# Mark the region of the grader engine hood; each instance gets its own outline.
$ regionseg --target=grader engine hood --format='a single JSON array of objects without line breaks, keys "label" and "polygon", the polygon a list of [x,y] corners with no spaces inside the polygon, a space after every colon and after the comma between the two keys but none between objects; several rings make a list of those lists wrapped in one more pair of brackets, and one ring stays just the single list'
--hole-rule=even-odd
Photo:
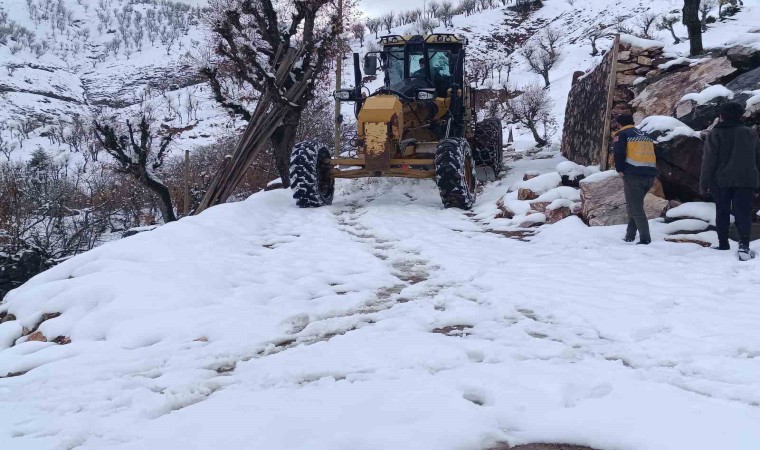
[{"label": "grader engine hood", "polygon": [[390,169],[390,160],[399,142],[404,121],[403,114],[403,106],[400,100],[394,95],[377,95],[368,98],[364,103],[358,117],[358,136],[364,140],[364,153],[367,169],[373,171],[385,171]]}]

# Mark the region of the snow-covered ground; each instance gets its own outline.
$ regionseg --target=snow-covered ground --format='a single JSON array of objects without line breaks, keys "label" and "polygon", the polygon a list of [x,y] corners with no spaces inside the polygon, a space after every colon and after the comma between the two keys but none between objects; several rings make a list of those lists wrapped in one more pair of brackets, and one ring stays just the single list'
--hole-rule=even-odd
[{"label": "snow-covered ground", "polygon": [[[267,192],[101,247],[62,263],[9,294],[0,309],[18,318],[0,324],[0,449],[247,449],[310,450],[361,449],[480,450],[500,442],[568,442],[607,450],[760,449],[760,261],[741,263],[724,252],[662,241],[673,225],[652,221],[652,246],[623,244],[623,226],[588,228],[574,216],[544,228],[526,241],[506,237],[514,227],[509,219],[496,219],[496,202],[521,181],[523,173],[552,171],[561,159],[516,161],[506,178],[485,187],[473,211],[443,210],[432,181],[367,180],[341,183],[334,206],[311,210],[297,209],[287,191]],[[585,27],[611,23],[617,15],[677,10],[678,1],[547,0],[530,24],[562,26],[565,57],[551,76],[555,116],[560,124],[572,73],[595,65],[584,37]],[[85,64],[67,66],[60,60],[47,61],[64,80],[59,91],[85,104],[94,87],[105,93],[128,82],[114,76],[149,66],[164,56],[165,49],[147,50],[154,56],[109,57],[85,78]],[[500,57],[487,41],[513,13],[499,9],[454,19],[455,28],[471,37],[473,57]],[[707,47],[742,42],[754,45],[760,0],[744,0],[744,10],[728,22],[713,25],[704,37]],[[225,125],[205,92],[193,92],[200,100],[198,132]],[[25,71],[39,75],[28,83],[46,89],[52,82],[41,70],[23,66],[0,82],[22,83]],[[50,341],[60,336],[65,345],[18,338],[48,314],[59,314],[41,323],[38,331]],[[511,80],[516,86],[539,80],[516,58]],[[29,94],[3,93],[7,113],[36,99]],[[41,107],[72,114],[80,112],[75,101],[53,99]],[[690,205],[671,214],[699,218],[706,208]],[[27,14],[23,2],[2,3],[17,18]],[[686,44],[665,47],[672,57],[685,56]],[[532,146],[527,134],[516,128],[519,149]],[[658,118],[652,125],[671,132],[677,125]],[[199,35],[195,29],[182,38],[188,46]],[[4,46],[0,48],[2,62],[15,61]],[[32,132],[32,148],[48,140]],[[12,56],[21,64],[30,61],[23,51]],[[672,42],[664,30],[657,39]],[[168,93],[183,96],[190,87]],[[86,89],[81,79],[97,81]]]},{"label": "snow-covered ground", "polygon": [[[305,210],[296,208],[287,190],[265,192],[87,252],[45,272],[9,295],[3,307],[19,319],[0,324],[0,374],[27,373],[0,379],[0,448],[6,449],[442,449],[485,449],[497,442],[569,442],[609,450],[757,449],[760,445],[760,342],[756,337],[760,316],[760,263],[740,263],[724,252],[661,241],[666,225],[652,221],[654,244],[645,247],[622,243],[623,226],[588,228],[574,216],[544,228],[527,243],[496,232],[495,201],[527,171],[548,171],[559,159],[516,162],[507,177],[484,188],[473,213],[442,209],[434,183],[392,180],[343,182],[333,206]],[[44,313],[63,313],[42,323],[39,329],[46,337],[66,336],[72,343],[19,342],[9,348],[24,327],[33,327]]]}]

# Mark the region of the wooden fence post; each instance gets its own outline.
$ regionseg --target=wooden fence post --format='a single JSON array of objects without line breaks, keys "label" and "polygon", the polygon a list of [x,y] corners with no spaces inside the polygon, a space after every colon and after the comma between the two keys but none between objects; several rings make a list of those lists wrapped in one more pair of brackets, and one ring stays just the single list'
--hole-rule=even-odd
[{"label": "wooden fence post", "polygon": [[184,215],[188,215],[190,210],[190,199],[189,184],[190,154],[189,150],[185,150],[184,165],[183,183],[184,201]]},{"label": "wooden fence post", "polygon": [[607,100],[605,118],[602,141],[600,168],[604,171],[609,169],[609,142],[611,134],[611,122],[612,110],[617,79],[617,68],[620,37],[618,33],[615,37],[612,48],[612,57],[607,96]]}]

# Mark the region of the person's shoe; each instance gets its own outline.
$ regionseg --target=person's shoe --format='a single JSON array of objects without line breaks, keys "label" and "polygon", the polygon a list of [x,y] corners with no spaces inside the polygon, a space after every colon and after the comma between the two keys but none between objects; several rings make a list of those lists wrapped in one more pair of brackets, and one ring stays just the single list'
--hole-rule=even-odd
[{"label": "person's shoe", "polygon": [[714,249],[723,251],[728,250],[730,250],[730,245],[727,243],[721,243],[717,246],[719,247],[713,247]]},{"label": "person's shoe", "polygon": [[739,244],[739,249],[737,255],[740,261],[747,261],[752,259],[755,257],[755,253],[749,249],[749,243],[743,242]]},{"label": "person's shoe", "polygon": [[641,241],[637,242],[637,245],[649,245],[651,242],[651,240],[639,240]]},{"label": "person's shoe", "polygon": [[623,242],[631,243],[629,242],[634,242],[635,238],[636,237],[627,237],[627,236],[623,239],[625,241]]}]

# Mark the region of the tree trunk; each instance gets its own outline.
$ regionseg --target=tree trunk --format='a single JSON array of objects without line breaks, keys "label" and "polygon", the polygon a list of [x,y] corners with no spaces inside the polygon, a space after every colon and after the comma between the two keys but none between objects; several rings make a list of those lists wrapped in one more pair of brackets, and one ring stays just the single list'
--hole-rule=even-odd
[{"label": "tree trunk", "polygon": [[164,223],[167,223],[178,220],[177,219],[174,213],[172,201],[168,188],[163,184],[152,177],[147,171],[143,171],[139,176],[139,181],[154,193],[158,197]]},{"label": "tree trunk", "polygon": [[668,28],[674,40],[674,44],[679,44],[681,41],[676,34],[673,26],[672,25]]},{"label": "tree trunk", "polygon": [[699,16],[699,8],[700,0],[684,0],[683,15],[683,24],[687,27],[690,44],[690,56],[696,56],[702,54],[704,51],[702,41],[702,25]]},{"label": "tree trunk", "polygon": [[272,147],[273,147],[275,167],[281,179],[284,188],[289,188],[290,184],[289,179],[289,162],[291,153],[295,143],[297,128],[300,121],[301,111],[294,111],[289,113],[284,120],[282,125],[277,128],[271,138]]},{"label": "tree trunk", "polygon": [[546,71],[542,73],[542,77],[543,77],[545,83],[545,87],[548,88],[550,86],[549,73],[550,72]]},{"label": "tree trunk", "polygon": [[528,121],[528,126],[531,131],[533,135],[534,140],[537,142],[537,146],[540,147],[547,145],[547,141],[540,136],[537,129],[536,123],[532,121]]}]

